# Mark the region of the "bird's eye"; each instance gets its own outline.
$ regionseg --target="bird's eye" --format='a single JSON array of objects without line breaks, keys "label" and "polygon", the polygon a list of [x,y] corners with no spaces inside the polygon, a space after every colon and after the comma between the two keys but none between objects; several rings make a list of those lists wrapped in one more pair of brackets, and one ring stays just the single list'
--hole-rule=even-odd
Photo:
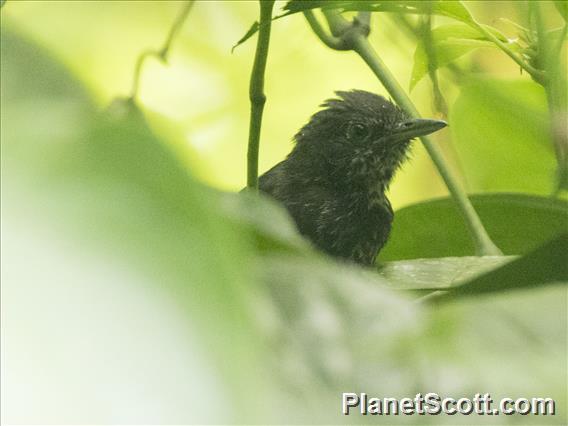
[{"label": "bird's eye", "polygon": [[360,123],[353,123],[348,126],[347,133],[347,137],[352,140],[361,140],[366,139],[369,134],[369,129],[364,125]]}]

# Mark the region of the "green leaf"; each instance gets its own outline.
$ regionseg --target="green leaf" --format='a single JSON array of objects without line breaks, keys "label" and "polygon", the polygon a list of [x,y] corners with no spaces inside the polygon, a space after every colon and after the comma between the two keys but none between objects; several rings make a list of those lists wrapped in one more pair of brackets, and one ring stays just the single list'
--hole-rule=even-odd
[{"label": "green leaf", "polygon": [[566,22],[568,22],[568,2],[565,0],[554,0],[554,4],[557,10],[564,20]]},{"label": "green leaf", "polygon": [[[235,48],[245,42],[258,32],[260,25],[258,21],[255,21],[251,26],[245,35],[232,47],[231,52],[233,52]],[[285,13],[280,15],[272,17],[271,21],[274,21],[285,17],[293,13]]]},{"label": "green leaf", "polygon": [[[475,28],[464,24],[450,24],[439,26],[431,30],[431,36],[432,50],[435,55],[435,61],[436,69],[444,66],[452,62],[466,54],[480,47],[494,47],[496,46]],[[414,55],[414,63],[410,81],[410,91],[429,71],[429,60],[424,38],[420,38],[418,42]],[[492,31],[501,41],[506,41],[505,37],[501,35],[498,31],[493,29]]]},{"label": "green leaf", "polygon": [[258,32],[259,26],[259,22],[255,21],[251,26],[249,29],[241,39],[232,47],[231,52],[233,52],[235,48],[242,44],[250,38],[257,32]]},{"label": "green leaf", "polygon": [[307,240],[301,237],[292,219],[282,205],[271,198],[260,194],[249,193],[245,190],[238,194],[229,194],[225,193],[219,194],[219,208],[234,225],[246,229],[253,235],[260,254],[271,254],[276,251],[294,252],[308,254],[313,251]]},{"label": "green leaf", "polygon": [[[218,205],[216,193],[195,181],[168,148],[149,130],[141,113],[130,104],[118,102],[110,113],[98,114],[83,89],[61,66],[49,59],[43,51],[8,32],[2,27],[1,47],[2,61],[2,233],[3,255],[10,253],[10,265],[3,264],[4,291],[16,297],[19,315],[43,318],[26,333],[35,332],[49,312],[62,310],[60,318],[46,322],[39,340],[29,342],[27,348],[57,358],[70,359],[65,354],[69,341],[70,324],[82,324],[94,345],[106,346],[106,311],[86,310],[83,305],[109,298],[129,315],[131,302],[124,297],[124,285],[132,286],[132,292],[149,300],[173,299],[180,312],[177,327],[189,334],[188,317],[199,334],[199,345],[217,347],[212,353],[230,353],[230,361],[239,363],[240,369],[233,369],[221,356],[216,362],[226,383],[255,385],[250,375],[252,369],[250,351],[255,345],[243,305],[243,289],[250,284],[251,268],[247,268],[253,245],[250,234],[227,219]],[[152,361],[128,346],[129,339],[160,339],[134,316],[126,343],[114,341],[108,349],[126,354],[108,367],[117,382],[129,380],[119,364],[144,377],[138,357]],[[70,386],[69,372],[41,363],[60,378],[60,386]],[[101,368],[81,350],[71,362],[88,362],[97,373]],[[177,413],[179,422],[190,423],[192,418],[185,408]],[[113,322],[119,327],[127,322],[120,310]],[[175,358],[162,353],[162,362],[175,362]],[[190,361],[184,368],[201,368]],[[173,384],[161,382],[165,389]],[[85,388],[86,399],[92,390]]]},{"label": "green leaf", "polygon": [[295,13],[317,8],[328,9],[339,9],[343,11],[368,11],[419,14],[434,14],[449,17],[467,23],[472,23],[473,19],[467,10],[460,1],[441,0],[424,2],[426,1],[331,1],[291,0],[283,8],[291,13]]},{"label": "green leaf", "polygon": [[296,13],[319,8],[331,9],[336,8],[342,8],[346,4],[352,3],[351,1],[337,0],[290,0],[283,6],[283,10],[285,10],[291,13]]},{"label": "green leaf", "polygon": [[524,80],[478,79],[464,86],[450,111],[449,120],[452,139],[459,156],[467,182],[471,191],[497,191],[504,192],[515,191],[550,195],[554,187],[556,160],[554,155],[550,133],[550,120],[544,88],[536,83]]},{"label": "green leaf", "polygon": [[387,262],[379,265],[378,272],[388,283],[390,287],[400,290],[435,290],[446,289],[462,282],[472,277],[496,268],[506,262],[510,261],[514,257],[508,256],[465,256],[463,257],[456,257],[425,259],[417,259]]},{"label": "green leaf", "polygon": [[568,264],[567,260],[568,246],[568,233],[564,233],[535,250],[494,270],[452,288],[446,293],[431,299],[437,302],[454,300],[458,298],[483,295],[506,291],[539,287],[546,284],[559,284],[568,285]]},{"label": "green leaf", "polygon": [[[518,194],[486,194],[470,196],[471,200],[492,239],[506,255],[517,255],[526,253],[566,230],[568,225],[568,203],[546,197],[540,197]],[[453,200],[446,198],[417,204],[400,209],[395,214],[392,233],[386,246],[380,254],[380,261],[422,258],[435,258],[457,256],[475,256],[474,248],[462,217]]]}]

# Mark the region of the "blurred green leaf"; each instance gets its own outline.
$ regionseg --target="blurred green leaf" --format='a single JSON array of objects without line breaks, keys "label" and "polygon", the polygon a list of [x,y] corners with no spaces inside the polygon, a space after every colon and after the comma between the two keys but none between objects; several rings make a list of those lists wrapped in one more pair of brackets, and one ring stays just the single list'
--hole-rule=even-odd
[{"label": "blurred green leaf", "polygon": [[[2,206],[3,226],[13,226],[15,216],[33,233],[52,232],[85,257],[94,252],[102,253],[155,283],[154,291],[167,294],[178,302],[196,327],[205,346],[217,347],[210,354],[218,354],[216,362],[227,385],[254,387],[258,379],[251,376],[252,366],[249,362],[257,363],[250,351],[254,346],[244,304],[244,287],[250,283],[251,269],[247,267],[253,247],[249,233],[227,220],[218,204],[216,193],[197,183],[169,150],[147,128],[143,115],[130,104],[118,101],[106,115],[96,112],[81,88],[62,67],[52,62],[42,51],[2,29]],[[236,370],[226,363],[225,353],[242,367]],[[180,411],[179,421],[185,423],[189,417]],[[86,277],[74,277],[79,285]],[[103,277],[88,277],[95,282]],[[9,285],[24,285],[12,280]]]},{"label": "blurred green leaf", "polygon": [[[526,253],[566,230],[568,226],[568,203],[548,198],[517,194],[485,194],[470,196],[471,201],[492,239],[506,255],[516,255]],[[473,245],[462,218],[452,199],[445,198],[417,204],[398,210],[395,214],[392,233],[386,246],[380,254],[380,261],[420,258],[438,258],[454,256],[471,256],[475,254]]]},{"label": "blurred green leaf", "polygon": [[470,280],[457,286],[453,286],[448,292],[431,299],[437,302],[454,300],[458,298],[483,295],[512,290],[535,288],[547,284],[568,284],[568,233],[564,233],[535,250],[492,271]]},{"label": "blurred green leaf", "polygon": [[[495,45],[476,29],[470,26],[463,24],[449,24],[436,27],[431,31],[432,49],[435,55],[435,63],[438,68],[447,65],[462,56],[480,47],[495,47]],[[415,86],[429,71],[429,62],[426,47],[424,43],[424,39],[419,39],[414,55],[414,62],[410,82],[410,90],[412,91]],[[501,41],[506,41],[506,38],[496,30],[489,28]]]},{"label": "blurred green leaf", "polygon": [[249,193],[247,190],[237,194],[219,193],[219,208],[234,225],[247,229],[254,237],[260,255],[277,251],[293,252],[309,254],[312,250],[309,242],[299,235],[295,224],[284,208],[277,202],[271,198],[260,194]]},{"label": "blurred green leaf", "polygon": [[283,10],[285,10],[291,13],[295,13],[302,12],[308,10],[312,10],[318,8],[343,8],[347,4],[352,3],[351,1],[337,0],[290,0],[283,6]]},{"label": "blurred green leaf", "polygon": [[475,80],[464,87],[450,112],[449,120],[452,139],[458,152],[466,179],[471,191],[517,191],[542,194],[550,194],[553,188],[555,164],[550,132],[546,98],[543,88],[534,82],[490,79]]},{"label": "blurred green leaf", "polygon": [[554,0],[554,4],[560,15],[561,15],[565,22],[568,22],[568,2],[565,0]]},{"label": "blurred green leaf", "polygon": [[462,282],[472,277],[493,269],[511,260],[512,256],[465,256],[463,257],[455,257],[424,259],[417,259],[387,262],[379,265],[378,272],[388,283],[390,287],[400,290],[433,290],[446,289]]},{"label": "blurred green leaf", "polygon": [[339,9],[343,11],[365,11],[388,12],[418,14],[433,14],[445,16],[469,23],[473,22],[472,17],[460,1],[438,0],[425,2],[424,1],[334,1],[291,0],[283,8],[291,13],[295,13],[316,8],[329,9]]}]

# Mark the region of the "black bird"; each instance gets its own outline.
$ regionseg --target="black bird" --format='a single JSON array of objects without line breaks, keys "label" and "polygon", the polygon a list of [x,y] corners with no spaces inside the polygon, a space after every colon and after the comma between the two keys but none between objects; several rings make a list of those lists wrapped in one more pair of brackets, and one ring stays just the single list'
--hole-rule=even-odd
[{"label": "black bird", "polygon": [[321,105],[324,109],[313,115],[310,120],[295,136],[296,145],[286,159],[275,166],[259,178],[259,189],[282,203],[295,221],[300,233],[307,237],[319,248],[331,255],[366,265],[374,264],[378,253],[386,242],[390,232],[393,215],[391,204],[385,194],[395,172],[406,159],[411,139],[432,133],[446,126],[444,121],[420,119],[411,119],[399,108],[381,96],[360,90],[335,92],[339,98],[327,100]]}]

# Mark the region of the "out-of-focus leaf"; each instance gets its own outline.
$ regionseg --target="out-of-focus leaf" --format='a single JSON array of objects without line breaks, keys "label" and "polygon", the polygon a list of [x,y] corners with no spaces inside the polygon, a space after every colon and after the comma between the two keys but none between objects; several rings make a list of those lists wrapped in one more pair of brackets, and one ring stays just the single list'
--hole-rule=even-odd
[{"label": "out-of-focus leaf", "polygon": [[511,260],[511,256],[466,256],[460,257],[421,259],[406,260],[389,262],[379,265],[379,273],[388,283],[390,287],[401,290],[431,290],[446,289],[497,267]]},{"label": "out-of-focus leaf", "polygon": [[309,253],[311,248],[307,240],[301,237],[293,221],[282,206],[272,199],[261,194],[254,194],[244,191],[238,194],[219,194],[219,207],[230,220],[237,226],[246,228],[254,235],[260,254],[272,252],[276,250]]},{"label": "out-of-focus leaf", "polygon": [[290,0],[283,6],[283,10],[285,10],[291,13],[296,13],[319,8],[326,9],[343,8],[347,5],[353,2],[350,1],[339,0]]},{"label": "out-of-focus leaf", "polygon": [[[139,376],[132,389],[145,385],[154,401],[177,400],[176,389],[185,392],[185,402],[191,400],[191,389],[172,385],[178,379],[199,366],[185,365],[175,380],[170,381],[171,368],[165,368],[159,379],[145,378],[150,369],[157,367],[155,361],[121,343],[109,348],[98,324],[107,311],[86,310],[76,317],[47,315],[54,311],[69,312],[66,299],[59,297],[63,289],[71,294],[68,299],[90,304],[91,299],[121,298],[121,287],[109,293],[107,265],[98,258],[106,259],[131,275],[144,277],[136,294],[149,294],[159,300],[173,298],[198,332],[200,346],[217,347],[208,356],[225,353],[241,367],[235,370],[221,354],[215,362],[223,379],[222,387],[236,385],[254,388],[256,381],[250,374],[255,351],[244,309],[243,285],[250,285],[250,269],[246,267],[253,246],[247,230],[232,224],[218,207],[215,192],[197,183],[164,145],[148,129],[140,112],[127,103],[104,115],[96,112],[81,86],[39,49],[8,32],[2,27],[2,92],[1,103],[3,250],[13,253],[19,249],[19,240],[66,248],[67,264],[55,263],[55,257],[30,246],[31,256],[3,266],[3,295],[16,302],[19,318],[37,315],[38,324],[49,316],[48,326],[21,324],[17,319],[3,336],[14,350],[3,352],[9,359],[21,359],[21,340],[27,340],[24,350],[43,353],[48,361],[24,363],[19,367],[34,376],[35,389],[26,410],[39,423],[67,410],[56,405],[61,401],[37,389],[56,389],[63,394],[75,386],[85,386],[82,391],[69,396],[78,406],[104,392],[109,382],[127,386],[133,376]],[[84,324],[82,339],[88,335],[89,345],[120,356],[100,359],[96,351],[90,357],[66,336],[68,327]],[[200,408],[169,410],[159,419],[172,423],[199,422]],[[152,332],[139,327],[135,319],[118,316],[113,321],[120,327],[131,321],[129,332],[142,340]],[[70,418],[98,423],[107,421],[95,407],[85,413],[74,409]],[[138,409],[121,403],[121,418],[143,423]],[[87,365],[99,381],[72,374]],[[38,402],[46,398],[54,403],[45,412]],[[163,363],[180,362],[168,354],[161,354]],[[48,360],[62,358],[68,362],[62,371],[60,364]],[[14,319],[14,310],[6,313],[3,296],[3,313]],[[8,383],[8,393],[14,394],[14,381]],[[11,406],[9,413],[28,415]],[[12,376],[22,372],[12,363]],[[103,269],[100,274],[81,275],[97,269]],[[8,242],[3,238],[7,230],[12,237]],[[37,270],[36,274],[26,274],[26,270]],[[182,320],[180,330],[188,325]],[[160,391],[152,395],[153,386]],[[41,340],[33,340],[40,332]]]},{"label": "out-of-focus leaf", "polygon": [[439,0],[426,2],[424,1],[331,1],[291,0],[284,6],[284,10],[294,13],[317,8],[328,9],[339,9],[343,11],[365,11],[388,12],[418,14],[433,14],[450,17],[466,23],[472,23],[473,19],[467,10],[460,1]]},{"label": "out-of-focus leaf", "polygon": [[[442,67],[452,62],[462,56],[480,47],[494,47],[496,46],[475,28],[464,24],[449,24],[436,27],[431,31],[432,50],[435,55],[435,63],[437,67]],[[429,62],[426,48],[423,39],[419,39],[414,55],[414,63],[410,81],[410,91],[429,71]],[[495,34],[501,41],[506,41],[506,38],[496,30],[489,27],[489,30]]]},{"label": "out-of-focus leaf", "polygon": [[251,26],[249,29],[241,39],[232,47],[231,52],[233,52],[235,48],[242,44],[250,38],[257,32],[258,32],[259,26],[259,22],[255,21]]},{"label": "out-of-focus leaf", "polygon": [[[519,194],[486,194],[470,196],[471,201],[493,241],[497,244],[506,255],[524,254],[565,231],[568,226],[568,203],[545,197],[538,197]],[[379,256],[381,261],[421,258],[435,258],[455,256],[471,256],[475,254],[472,242],[461,215],[452,199],[446,198],[417,204],[398,210],[395,214],[392,233],[386,246]]]},{"label": "out-of-focus leaf", "polygon": [[565,22],[568,22],[568,2],[564,0],[554,0],[554,4],[559,13],[563,18]]},{"label": "out-of-focus leaf", "polygon": [[564,233],[535,250],[494,270],[452,288],[446,293],[432,299],[437,302],[454,300],[459,298],[483,295],[519,289],[528,289],[548,284],[559,284],[568,285],[568,233]]},{"label": "out-of-focus leaf", "polygon": [[[274,377],[293,386],[298,397],[311,399],[310,392],[319,384],[334,392],[320,394],[330,401],[334,400],[333,394],[342,388],[358,387],[367,381],[378,392],[398,382],[396,375],[389,377],[376,370],[375,366],[388,364],[400,374],[407,375],[404,371],[405,360],[392,358],[391,354],[403,350],[399,345],[403,340],[416,338],[416,321],[422,316],[420,307],[401,295],[387,288],[385,280],[375,274],[350,266],[315,258],[310,259],[293,256],[269,256],[259,266],[260,279],[265,283],[265,295],[259,292],[253,300],[252,310],[258,315],[256,323],[263,331],[275,353],[274,360]],[[325,424],[336,417],[333,409],[331,413],[311,413]],[[408,375],[409,382],[395,384],[407,388],[413,379]]]},{"label": "out-of-focus leaf", "polygon": [[456,149],[471,191],[516,191],[543,194],[550,194],[553,188],[556,164],[550,134],[550,121],[544,89],[533,81],[485,79],[481,79],[464,86],[449,115],[450,128]]},{"label": "out-of-focus leaf", "polygon": [[[363,387],[371,394],[383,394],[386,390],[394,395],[414,394],[412,389],[433,385],[440,394],[476,394],[478,388],[488,388],[496,398],[504,397],[509,392],[541,392],[563,401],[566,393],[564,372],[566,331],[566,294],[553,287],[527,293],[498,294],[483,303],[476,299],[433,306],[425,313],[423,304],[408,305],[408,301],[382,288],[383,280],[349,273],[349,269],[335,265],[279,256],[267,259],[261,266],[268,295],[253,300],[253,311],[258,315],[256,322],[263,331],[273,351],[273,381],[285,383],[302,400],[312,400],[314,391],[322,388],[312,409],[308,409],[311,423],[326,423],[339,419],[333,410],[324,414],[321,407],[332,407],[340,389]],[[539,375],[534,379],[521,378],[513,372],[523,371],[529,364]],[[434,419],[436,424],[455,424],[455,418],[447,416]],[[290,413],[286,423],[299,419]],[[515,357],[505,358],[515,351]]]}]

